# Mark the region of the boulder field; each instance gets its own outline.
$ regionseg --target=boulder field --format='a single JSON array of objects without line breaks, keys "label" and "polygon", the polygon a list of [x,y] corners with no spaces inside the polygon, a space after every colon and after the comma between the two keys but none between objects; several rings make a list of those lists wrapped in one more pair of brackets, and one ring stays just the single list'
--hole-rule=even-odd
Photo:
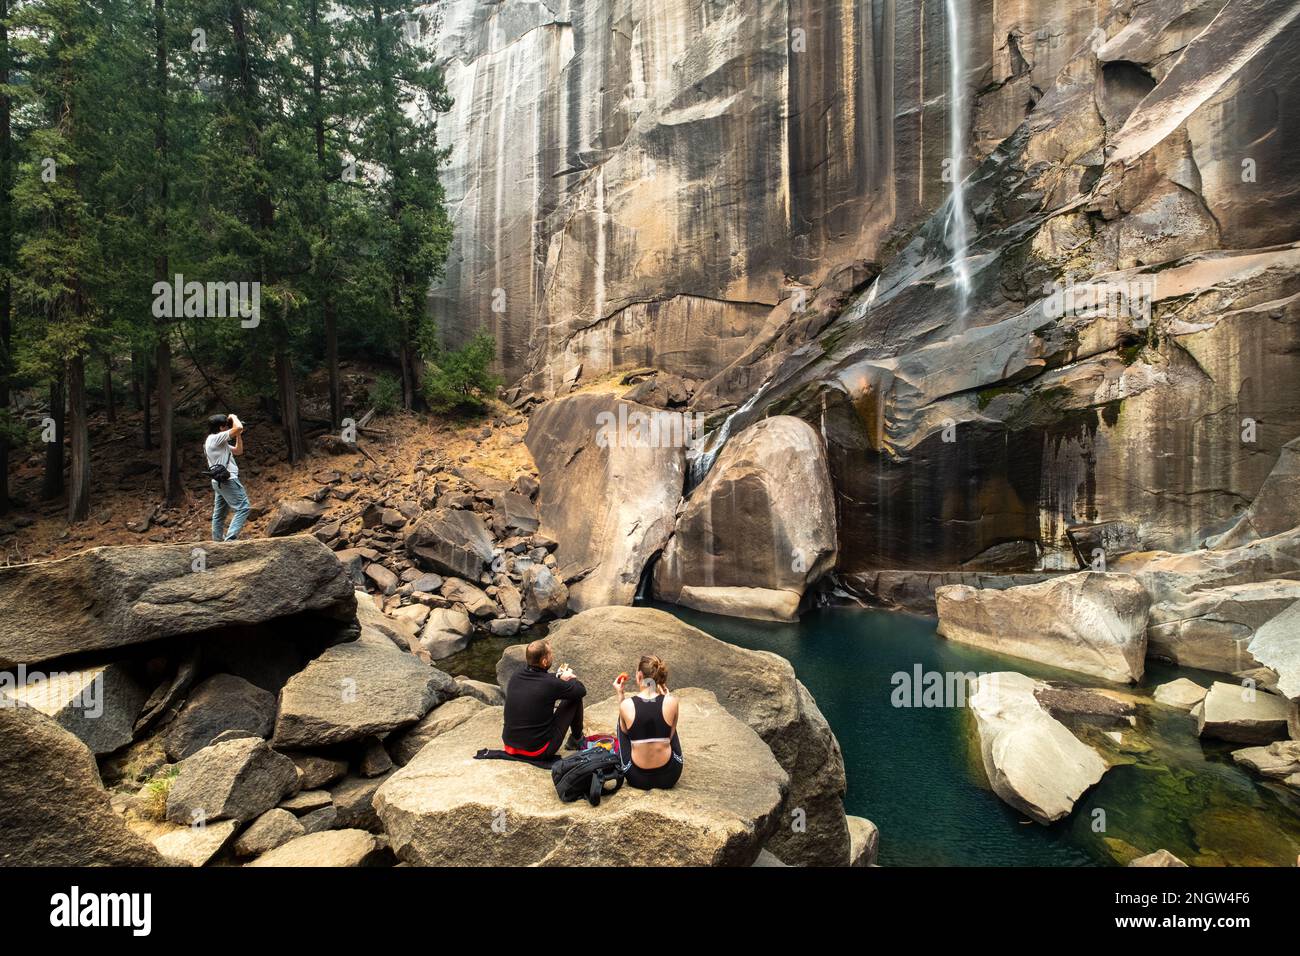
[{"label": "boulder field", "polygon": [[[234,626],[228,599],[176,576],[167,586],[184,597],[178,618],[157,617],[146,638],[108,646],[98,634],[56,645],[86,662],[71,671],[37,672],[0,684],[0,861],[30,864],[333,866],[391,865],[394,861],[447,864],[516,863],[751,865],[762,851],[784,863],[862,864],[873,859],[879,835],[866,820],[851,827],[842,810],[844,772],[835,737],[785,660],[724,644],[655,610],[602,607],[553,625],[554,640],[579,670],[590,671],[588,730],[611,728],[616,715],[604,683],[649,645],[679,664],[673,684],[681,690],[689,767],[675,791],[644,794],[627,788],[598,807],[559,803],[547,773],[517,762],[473,761],[476,749],[500,745],[502,691],[497,685],[451,676],[431,664],[423,627],[461,631],[468,611],[400,604],[352,588],[347,566],[314,538],[305,536],[243,541],[239,550],[213,548],[209,570],[190,568],[195,577],[234,567],[263,568],[299,552],[334,591],[348,590],[328,603],[283,593]],[[145,546],[110,555],[130,583],[184,554],[177,548]],[[517,598],[525,611],[549,584],[533,574]],[[122,608],[122,594],[90,595],[86,605]],[[325,629],[313,642],[292,625],[310,619]],[[224,579],[235,590],[251,587],[240,571]],[[507,839],[497,839],[497,809],[504,812]],[[514,646],[497,668],[504,675],[520,646]],[[23,785],[34,772],[45,782],[39,791]]]}]

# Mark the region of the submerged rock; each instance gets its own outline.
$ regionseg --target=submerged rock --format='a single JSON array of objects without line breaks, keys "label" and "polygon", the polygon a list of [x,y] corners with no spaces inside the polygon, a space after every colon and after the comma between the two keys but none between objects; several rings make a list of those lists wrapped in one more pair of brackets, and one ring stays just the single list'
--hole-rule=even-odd
[{"label": "submerged rock", "polygon": [[1120,682],[1137,682],[1145,667],[1146,629],[1150,598],[1137,580],[1128,575],[1085,571],[1030,585],[997,590],[978,590],[962,585],[943,587],[936,592],[939,620],[938,633],[948,639]]},{"label": "submerged rock", "polygon": [[257,539],[202,543],[204,570],[195,570],[195,544],[95,548],[56,561],[0,567],[0,667],[35,663],[75,652],[113,650],[166,637],[203,632],[230,626],[265,624],[291,615],[310,614],[344,627],[355,618],[355,598],[344,568],[329,549],[308,534],[280,539]]},{"label": "submerged rock", "polygon": [[692,491],[654,573],[654,592],[665,600],[710,612],[765,619],[793,620],[804,591],[835,563],[837,552],[834,495],[822,440],[806,422],[789,416],[775,416],[757,423],[728,441],[702,483]]},{"label": "submerged rock", "polygon": [[1133,867],[1187,867],[1185,863],[1167,850],[1161,849],[1149,854],[1142,856],[1130,861],[1126,866]]},{"label": "submerged rock", "polygon": [[[474,760],[478,748],[500,747],[500,712],[485,711],[430,741],[408,765],[392,775],[375,796],[375,807],[398,857],[413,865],[574,865],[597,866],[650,865],[749,866],[775,827],[789,780],[759,736],[725,710],[711,693],[691,688],[679,692],[691,735],[681,779],[673,790],[639,791],[627,786],[594,807],[583,801],[566,804],[558,801],[549,775],[517,761]],[[609,698],[587,711],[588,729],[611,727],[616,717],[616,703]]]},{"label": "submerged rock", "polygon": [[1107,768],[1102,758],[1044,710],[1034,695],[1041,685],[1030,677],[1014,672],[999,672],[980,676],[973,682],[969,705],[975,718],[984,770],[995,793],[1007,803],[1044,825],[1068,816],[1083,793],[1101,779]]},{"label": "submerged rock", "polygon": [[[842,802],[846,784],[840,745],[810,694],[797,679],[789,662],[774,654],[743,649],[718,640],[664,612],[649,608],[604,607],[587,611],[553,625],[549,637],[557,661],[567,661],[588,688],[588,702],[612,695],[611,681],[621,671],[633,672],[642,654],[655,653],[668,664],[670,687],[693,686],[713,692],[722,706],[755,730],[771,748],[779,763],[790,775],[790,792],[782,814],[788,821],[795,810],[802,810],[807,832],[788,826],[779,828],[768,848],[790,865],[846,865],[850,843]],[[523,646],[508,646],[497,666],[498,684],[507,688],[511,676],[524,666]]]}]

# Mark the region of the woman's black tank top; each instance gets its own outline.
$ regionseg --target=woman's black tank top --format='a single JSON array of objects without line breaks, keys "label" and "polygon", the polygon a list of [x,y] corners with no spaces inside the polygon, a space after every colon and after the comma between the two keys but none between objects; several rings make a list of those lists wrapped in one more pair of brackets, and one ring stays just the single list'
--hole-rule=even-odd
[{"label": "woman's black tank top", "polygon": [[671,741],[672,729],[663,717],[663,695],[648,701],[636,695],[632,699],[634,704],[635,716],[631,726],[627,733],[628,739],[634,743],[641,742],[667,742]]}]

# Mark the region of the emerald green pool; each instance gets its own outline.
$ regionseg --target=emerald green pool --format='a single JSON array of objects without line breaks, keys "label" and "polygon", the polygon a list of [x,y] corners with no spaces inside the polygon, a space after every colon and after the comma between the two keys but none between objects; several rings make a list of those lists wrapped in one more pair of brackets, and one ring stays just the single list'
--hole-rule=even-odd
[{"label": "emerald green pool", "polygon": [[[987,789],[972,751],[971,716],[961,707],[893,707],[891,676],[900,671],[1017,671],[1044,678],[1066,678],[1095,686],[1088,678],[948,642],[937,636],[933,619],[883,611],[841,608],[813,610],[795,624],[773,624],[709,615],[670,605],[656,605],[718,638],[748,648],[772,651],[788,659],[817,701],[841,743],[848,777],[847,812],[872,819],[881,830],[880,862],[884,865],[968,865],[972,866],[1116,864],[1163,847],[1193,865],[1295,865],[1300,852],[1300,799],[1279,784],[1266,784],[1237,767],[1231,760],[1232,745],[1199,742],[1190,716],[1156,705],[1141,707],[1129,764],[1114,767],[1083,797],[1070,817],[1048,828],[1029,821]],[[1182,675],[1208,687],[1212,674],[1151,664],[1137,695],[1148,697],[1155,686]]]}]

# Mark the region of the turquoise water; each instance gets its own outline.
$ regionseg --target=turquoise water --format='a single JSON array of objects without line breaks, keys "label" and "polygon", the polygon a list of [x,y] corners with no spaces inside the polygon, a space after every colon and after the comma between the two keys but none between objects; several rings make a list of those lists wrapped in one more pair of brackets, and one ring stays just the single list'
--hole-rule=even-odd
[{"label": "turquoise water", "polygon": [[[1300,852],[1300,800],[1277,785],[1261,783],[1231,763],[1231,745],[1200,744],[1189,716],[1164,708],[1142,706],[1136,734],[1124,734],[1131,750],[1078,803],[1072,816],[1048,828],[1028,821],[994,795],[983,781],[968,712],[958,707],[893,707],[891,675],[919,666],[926,672],[1015,670],[1042,678],[1064,678],[1098,687],[1094,680],[948,642],[936,636],[934,619],[883,611],[837,608],[815,610],[795,624],[774,624],[715,616],[667,605],[656,605],[718,638],[748,648],[772,651],[790,660],[834,730],[843,749],[848,781],[846,812],[870,818],[881,830],[880,862],[885,865],[1112,865],[1163,846],[1189,863],[1207,865],[1294,865]],[[1153,664],[1137,694],[1148,696],[1155,685],[1185,675],[1207,687],[1212,675]]]}]

